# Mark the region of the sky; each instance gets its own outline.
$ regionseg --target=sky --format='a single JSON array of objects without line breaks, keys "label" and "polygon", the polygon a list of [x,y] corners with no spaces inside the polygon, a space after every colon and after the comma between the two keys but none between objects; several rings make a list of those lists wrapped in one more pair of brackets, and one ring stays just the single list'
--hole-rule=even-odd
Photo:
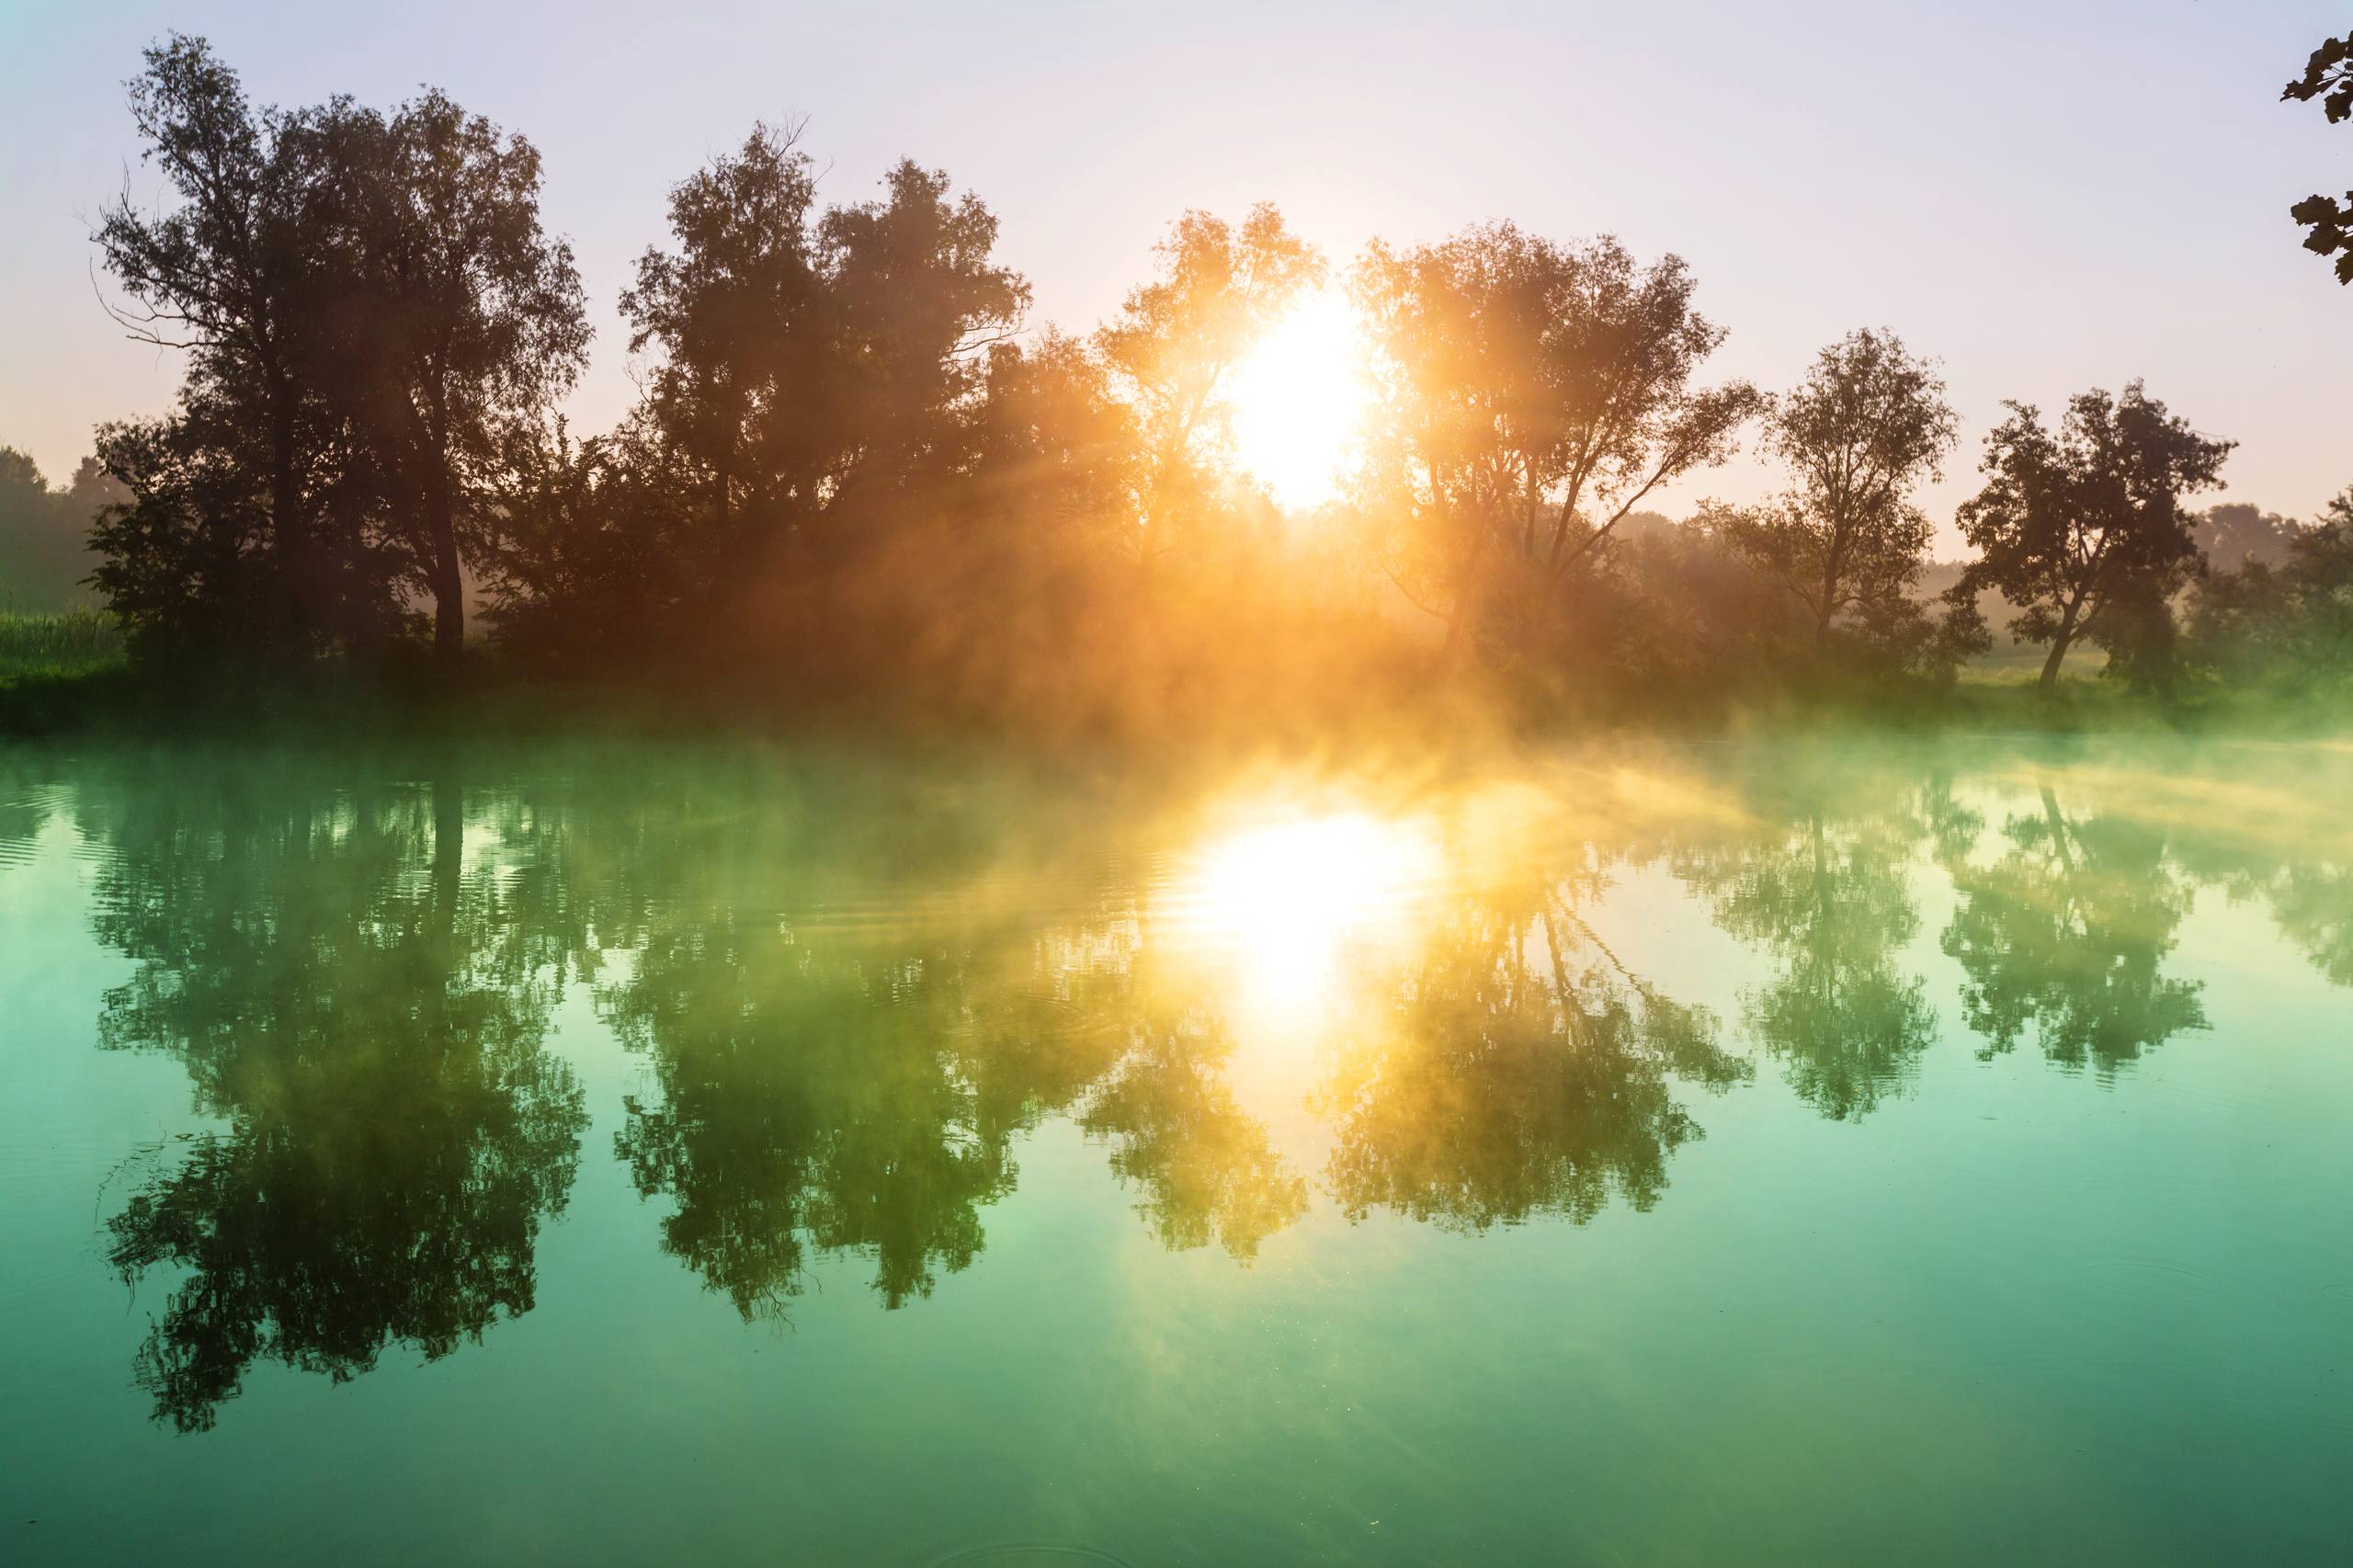
[{"label": "sky", "polygon": [[[1818,347],[1857,325],[1885,326],[1943,364],[1964,443],[1925,501],[1952,553],[1951,508],[1972,492],[1983,437],[2011,397],[2057,411],[2071,392],[2135,378],[2202,431],[2237,438],[2226,497],[2306,517],[2353,480],[2353,293],[2301,246],[2286,208],[2306,194],[2353,187],[2353,131],[2278,96],[2319,40],[2353,24],[2341,0],[1979,0],[1955,5],[1669,0],[1633,4],[862,5],[416,0],[351,7],[247,0],[0,0],[0,434],[62,483],[100,422],[168,408],[179,374],[174,356],[123,341],[101,308],[88,228],[121,189],[152,202],[161,181],[141,164],[121,92],[144,44],[173,28],[207,36],[261,102],[306,103],[339,92],[390,105],[428,83],[535,142],[546,159],[545,221],[574,244],[599,335],[569,413],[579,429],[611,425],[635,395],[617,297],[638,254],[662,238],[665,190],[762,119],[804,119],[828,200],[864,201],[899,155],[946,169],[1001,217],[1000,254],[1034,283],[1033,325],[1091,328],[1148,272],[1154,238],[1189,206],[1234,215],[1264,198],[1339,261],[1376,235],[1409,244],[1499,217],[1563,241],[1610,232],[1641,256],[1679,253],[1698,274],[1699,307],[1731,332],[1711,371],[1786,388]],[[1772,475],[1750,458],[1677,486],[1662,509],[1763,494]]]}]

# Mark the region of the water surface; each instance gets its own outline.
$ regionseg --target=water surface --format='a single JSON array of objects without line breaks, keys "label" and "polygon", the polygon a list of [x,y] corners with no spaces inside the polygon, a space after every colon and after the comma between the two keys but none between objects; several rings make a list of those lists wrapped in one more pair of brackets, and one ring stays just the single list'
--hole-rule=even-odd
[{"label": "water surface", "polygon": [[368,754],[0,750],[0,1558],[14,1562],[1130,1562],[2338,1561],[2353,1553],[2353,752],[2324,745],[1951,743],[1577,750],[1459,770],[1199,767],[1188,779],[776,747],[526,747]]}]

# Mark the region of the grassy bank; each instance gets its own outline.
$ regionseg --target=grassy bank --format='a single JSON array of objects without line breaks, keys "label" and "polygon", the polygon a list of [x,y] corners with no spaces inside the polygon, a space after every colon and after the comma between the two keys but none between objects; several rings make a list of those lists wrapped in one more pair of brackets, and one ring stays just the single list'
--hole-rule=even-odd
[{"label": "grassy bank", "polygon": [[0,684],[26,679],[51,680],[85,676],[122,667],[126,659],[123,637],[114,617],[96,608],[80,608],[53,613],[22,613],[0,608]]}]

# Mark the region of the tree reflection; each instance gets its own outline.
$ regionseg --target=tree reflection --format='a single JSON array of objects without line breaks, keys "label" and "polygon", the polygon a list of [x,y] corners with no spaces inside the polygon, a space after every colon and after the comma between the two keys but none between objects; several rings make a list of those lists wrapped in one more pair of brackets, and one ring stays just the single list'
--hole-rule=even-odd
[{"label": "tree reflection", "polygon": [[1327,1091],[1337,1140],[1328,1170],[1333,1195],[1353,1219],[1381,1208],[1450,1228],[1477,1231],[1547,1214],[1584,1223],[1618,1194],[1637,1210],[1648,1210],[1665,1190],[1666,1155],[1703,1133],[1673,1094],[1677,1078],[1719,1089],[1747,1076],[1747,1064],[1720,1049],[1713,1015],[1672,1002],[1627,971],[1576,913],[1562,883],[1507,898],[1469,900],[1442,923],[1403,986],[1393,1028],[1345,1058]]},{"label": "tree reflection", "polygon": [[169,1052],[191,1074],[199,1109],[227,1123],[156,1163],[108,1223],[110,1260],[129,1281],[163,1264],[186,1270],[138,1357],[138,1381],[183,1430],[209,1427],[255,1361],[269,1359],[344,1381],[368,1369],[394,1343],[434,1359],[533,1305],[538,1227],[563,1208],[574,1174],[584,1108],[571,1070],[542,1050],[551,991],[514,968],[510,924],[493,881],[466,875],[460,793],[451,781],[341,799],[249,781],[215,790],[187,775],[131,782],[119,809],[92,813],[111,849],[97,885],[97,934],[136,962],[132,980],[107,994],[98,1028],[106,1047]]},{"label": "tree reflection", "polygon": [[1961,903],[1942,937],[1943,950],[1960,961],[1967,976],[1961,996],[1966,1019],[1984,1040],[1986,1056],[2009,1051],[2031,1024],[2046,1058],[2072,1067],[2089,1063],[2104,1076],[2182,1030],[2206,1028],[2199,984],[2165,976],[2162,966],[2189,901],[2187,888],[2166,859],[2162,832],[2115,815],[2070,823],[2048,785],[2040,790],[2040,812],[2013,816],[2004,831],[2013,846],[1990,867],[1955,862],[1951,875]]},{"label": "tree reflection", "polygon": [[1919,1058],[1935,1038],[1936,1017],[1920,979],[1899,969],[1893,952],[1915,935],[1919,924],[1904,861],[1921,829],[1918,820],[1902,808],[1830,822],[1818,801],[1810,801],[1795,825],[1729,849],[1687,858],[1682,872],[1709,900],[1720,928],[1770,953],[1779,967],[1775,978],[1743,996],[1743,1020],[1748,1034],[1782,1063],[1798,1096],[1833,1120],[1859,1119],[1913,1080]]},{"label": "tree reflection", "polygon": [[824,952],[732,911],[686,927],[654,932],[628,984],[608,994],[606,1010],[626,1043],[652,1060],[659,1099],[631,1098],[616,1146],[643,1196],[668,1195],[676,1208],[663,1226],[664,1245],[749,1317],[779,1316],[802,1286],[812,1254],[859,1253],[874,1259],[874,1288],[887,1308],[932,1292],[938,1272],[964,1269],[983,1244],[977,1210],[1012,1187],[1006,1128],[983,1129],[976,1086],[958,1072],[955,1051],[966,986],[954,960],[942,951],[861,957]]},{"label": "tree reflection", "polygon": [[1306,1185],[1271,1147],[1265,1127],[1240,1108],[1220,1070],[1230,1043],[1217,1017],[1197,1006],[1170,1018],[1145,1018],[1132,1028],[1131,1045],[1086,1102],[1080,1119],[1085,1130],[1110,1143],[1112,1171],[1144,1195],[1136,1207],[1163,1244],[1178,1251],[1217,1243],[1239,1261],[1250,1261],[1265,1240],[1293,1223],[1306,1210]]}]

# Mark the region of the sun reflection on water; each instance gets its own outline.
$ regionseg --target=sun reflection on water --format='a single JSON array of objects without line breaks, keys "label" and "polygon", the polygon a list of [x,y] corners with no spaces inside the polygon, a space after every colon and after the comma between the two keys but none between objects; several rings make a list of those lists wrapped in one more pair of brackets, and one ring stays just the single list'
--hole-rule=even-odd
[{"label": "sun reflection on water", "polygon": [[1354,948],[1392,945],[1409,935],[1410,913],[1437,877],[1440,859],[1435,835],[1426,823],[1353,812],[1284,814],[1223,834],[1200,849],[1176,887],[1169,912],[1190,943],[1207,950],[1232,976],[1233,1007],[1257,1021],[1293,1030],[1328,1021],[1343,1007],[1346,958]]}]

